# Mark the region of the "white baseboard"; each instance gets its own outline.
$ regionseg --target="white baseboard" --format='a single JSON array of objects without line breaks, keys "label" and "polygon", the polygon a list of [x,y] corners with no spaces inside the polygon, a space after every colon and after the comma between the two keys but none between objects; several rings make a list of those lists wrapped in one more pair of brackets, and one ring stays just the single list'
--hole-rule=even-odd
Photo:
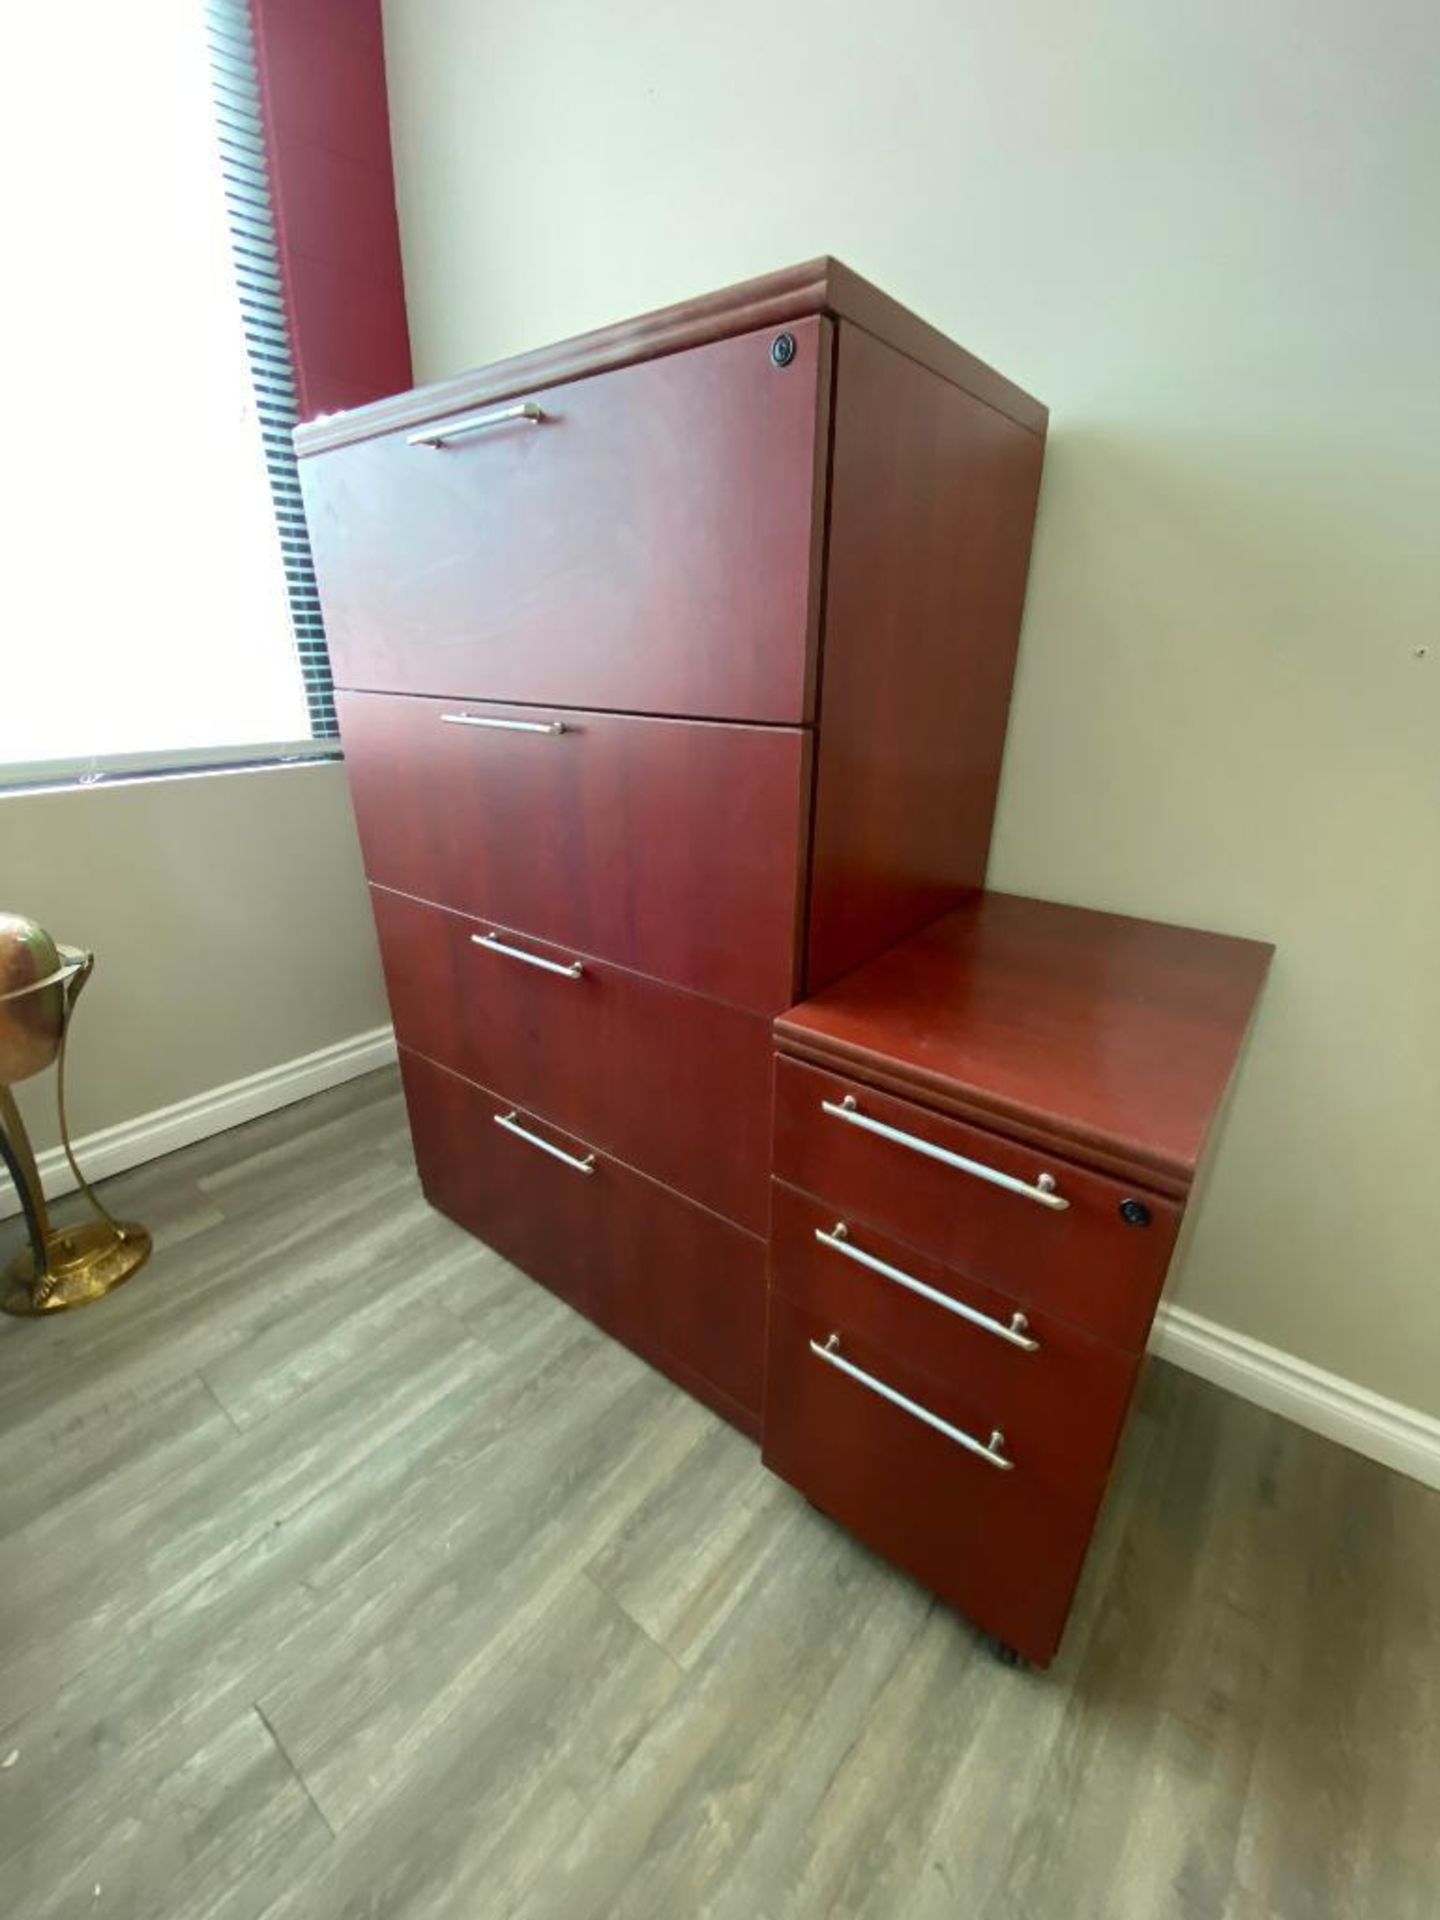
[{"label": "white baseboard", "polygon": [[[126,1170],[394,1062],[397,1055],[392,1027],[386,1025],[74,1140],[75,1156],[88,1180],[95,1181]],[[56,1146],[36,1156],[42,1184],[48,1198],[57,1198],[75,1190],[76,1184],[62,1150]],[[0,1168],[0,1219],[19,1213],[18,1196]]]},{"label": "white baseboard", "polygon": [[1387,1398],[1277,1349],[1216,1324],[1183,1307],[1162,1304],[1151,1339],[1151,1350],[1174,1364],[1431,1487],[1440,1488],[1440,1420]]},{"label": "white baseboard", "polygon": [[[1175,1305],[1161,1305],[1150,1343],[1153,1352],[1186,1370],[1433,1487],[1440,1488],[1440,1421]],[[387,1025],[76,1140],[76,1156],[89,1179],[103,1179],[394,1062],[396,1054],[393,1030]],[[60,1148],[39,1155],[39,1168],[47,1197],[56,1198],[74,1190],[75,1182]],[[0,1193],[0,1219],[20,1211],[8,1180]]]}]

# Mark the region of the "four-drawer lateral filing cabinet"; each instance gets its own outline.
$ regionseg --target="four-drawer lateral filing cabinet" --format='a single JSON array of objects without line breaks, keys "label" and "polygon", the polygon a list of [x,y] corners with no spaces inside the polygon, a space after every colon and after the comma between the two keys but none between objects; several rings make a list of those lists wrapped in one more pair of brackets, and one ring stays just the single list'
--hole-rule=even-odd
[{"label": "four-drawer lateral filing cabinet", "polygon": [[996,894],[982,894],[779,1019],[763,1457],[814,1502],[976,1621],[1008,1652],[1045,1665],[1063,1632],[1189,1194],[1272,954],[1265,944]]},{"label": "four-drawer lateral filing cabinet", "polygon": [[834,260],[822,260],[299,429],[297,448],[354,804],[375,911],[420,1173],[430,1199],[752,1434],[759,1433],[764,1369],[773,1017],[973,895],[984,879],[1045,440],[1045,408]]}]

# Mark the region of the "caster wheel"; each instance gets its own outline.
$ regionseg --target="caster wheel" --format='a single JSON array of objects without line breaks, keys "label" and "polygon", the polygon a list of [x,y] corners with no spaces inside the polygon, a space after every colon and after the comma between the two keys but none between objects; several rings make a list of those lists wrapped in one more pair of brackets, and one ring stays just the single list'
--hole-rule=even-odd
[{"label": "caster wheel", "polygon": [[998,1663],[1008,1668],[1022,1670],[1026,1668],[1027,1663],[1022,1655],[1010,1644],[992,1637],[986,1643],[991,1653]]}]

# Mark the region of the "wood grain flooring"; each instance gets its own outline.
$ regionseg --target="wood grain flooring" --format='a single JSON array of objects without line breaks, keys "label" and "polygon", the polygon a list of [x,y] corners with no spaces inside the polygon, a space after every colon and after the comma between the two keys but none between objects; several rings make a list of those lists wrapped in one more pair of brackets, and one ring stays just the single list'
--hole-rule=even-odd
[{"label": "wood grain flooring", "polygon": [[411,1167],[395,1079],[385,1072],[111,1181],[107,1194],[156,1230],[153,1265],[111,1301],[52,1323],[0,1325],[0,1910],[8,1920],[332,1920],[827,1920],[1437,1920],[1440,1904],[1440,1497],[1191,1378],[1151,1366],[1062,1657],[1046,1677],[1000,1668],[967,1628],[768,1476],[748,1442],[423,1204]]}]

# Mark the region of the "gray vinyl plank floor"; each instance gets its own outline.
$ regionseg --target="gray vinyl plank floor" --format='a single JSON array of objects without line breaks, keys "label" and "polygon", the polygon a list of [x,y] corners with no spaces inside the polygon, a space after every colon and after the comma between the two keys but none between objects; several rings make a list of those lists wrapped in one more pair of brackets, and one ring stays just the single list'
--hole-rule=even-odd
[{"label": "gray vinyl plank floor", "polygon": [[968,1628],[766,1474],[746,1440],[425,1205],[412,1172],[395,1076],[383,1072],[109,1182],[105,1196],[155,1228],[153,1264],[109,1302],[51,1323],[0,1322],[0,1913],[8,1920],[360,1920],[1352,1920],[1435,1920],[1440,1913],[1440,1496],[1156,1362],[1148,1371],[1063,1653],[1046,1676],[1000,1668]]}]

